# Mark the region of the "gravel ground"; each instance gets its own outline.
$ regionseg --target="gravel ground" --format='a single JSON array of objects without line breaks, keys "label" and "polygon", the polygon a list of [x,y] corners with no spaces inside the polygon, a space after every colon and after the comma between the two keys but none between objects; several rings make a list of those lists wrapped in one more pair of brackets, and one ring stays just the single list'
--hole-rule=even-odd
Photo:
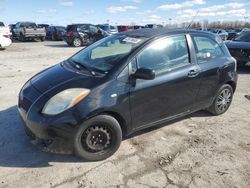
[{"label": "gravel ground", "polygon": [[61,155],[43,151],[39,148],[31,144],[25,134],[18,115],[16,106],[18,93],[23,84],[34,74],[69,57],[80,49],[68,47],[62,42],[35,42],[15,43],[7,49],[0,52],[0,154],[0,187],[128,187],[226,187],[224,188],[235,187],[250,188],[250,98],[245,97],[250,94],[250,69],[248,68],[239,71],[238,85],[231,108],[222,116],[214,117],[205,112],[198,112],[170,123],[140,132],[132,137],[123,141],[117,153],[107,160],[98,162],[84,162],[70,155]]}]

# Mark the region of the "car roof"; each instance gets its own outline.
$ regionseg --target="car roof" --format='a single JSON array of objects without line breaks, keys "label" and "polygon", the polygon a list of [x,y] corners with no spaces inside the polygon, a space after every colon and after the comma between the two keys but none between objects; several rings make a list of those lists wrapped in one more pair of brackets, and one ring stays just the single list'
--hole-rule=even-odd
[{"label": "car roof", "polygon": [[132,31],[125,31],[127,32],[118,33],[118,35],[126,35],[132,37],[139,37],[150,38],[154,38],[162,35],[173,34],[178,34],[195,33],[203,33],[210,34],[209,32],[196,30],[190,29],[176,29],[158,28],[143,28],[145,29],[140,29]]}]

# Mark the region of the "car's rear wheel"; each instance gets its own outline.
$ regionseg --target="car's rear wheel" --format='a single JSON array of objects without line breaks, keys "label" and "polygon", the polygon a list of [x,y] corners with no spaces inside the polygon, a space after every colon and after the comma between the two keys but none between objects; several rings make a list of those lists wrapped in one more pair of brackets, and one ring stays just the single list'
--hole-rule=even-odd
[{"label": "car's rear wheel", "polygon": [[83,46],[82,45],[82,41],[79,37],[75,37],[72,42],[72,46],[77,47]]},{"label": "car's rear wheel", "polygon": [[233,91],[232,87],[228,84],[226,84],[222,86],[216,95],[215,99],[214,99],[213,103],[208,109],[209,112],[215,115],[219,115],[225,113],[227,111],[231,104],[233,97],[234,92]]},{"label": "car's rear wheel", "polygon": [[107,115],[99,115],[83,123],[78,129],[74,137],[74,150],[77,156],[85,160],[90,161],[97,161],[105,159],[109,157],[116,152],[119,147],[122,140],[122,133],[121,128],[117,120],[111,116]]},{"label": "car's rear wheel", "polygon": [[45,37],[41,37],[40,40],[41,42],[45,41]]}]

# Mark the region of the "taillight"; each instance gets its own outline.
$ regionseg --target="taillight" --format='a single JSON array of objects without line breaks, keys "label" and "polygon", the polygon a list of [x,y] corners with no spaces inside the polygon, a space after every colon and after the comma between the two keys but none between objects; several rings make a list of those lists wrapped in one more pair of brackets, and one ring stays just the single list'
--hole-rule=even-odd
[{"label": "taillight", "polygon": [[68,32],[65,34],[69,37],[73,36],[73,32],[71,31],[69,32]]}]

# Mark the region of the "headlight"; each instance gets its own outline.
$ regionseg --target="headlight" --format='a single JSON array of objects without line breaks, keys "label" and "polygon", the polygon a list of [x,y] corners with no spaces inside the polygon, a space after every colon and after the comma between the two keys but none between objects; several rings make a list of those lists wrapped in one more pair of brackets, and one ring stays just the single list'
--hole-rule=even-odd
[{"label": "headlight", "polygon": [[43,114],[51,115],[55,115],[60,113],[75,105],[83,99],[88,95],[90,91],[89,89],[79,88],[74,88],[70,89],[67,89],[57,94],[50,99],[45,105],[42,111]]}]

